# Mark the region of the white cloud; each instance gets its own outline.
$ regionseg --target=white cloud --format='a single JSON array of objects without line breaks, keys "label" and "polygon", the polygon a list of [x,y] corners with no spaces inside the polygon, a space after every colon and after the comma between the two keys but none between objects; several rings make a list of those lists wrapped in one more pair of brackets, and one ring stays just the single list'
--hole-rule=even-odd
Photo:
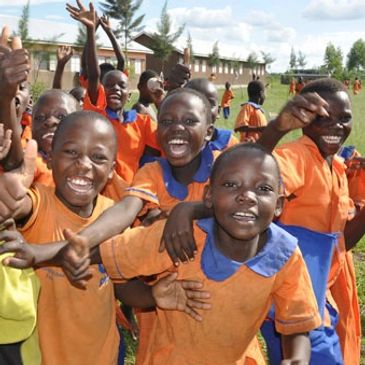
[{"label": "white cloud", "polygon": [[365,17],[365,7],[364,0],[312,0],[307,7],[303,12],[303,16],[310,19],[319,20],[351,20],[360,19]]},{"label": "white cloud", "polygon": [[[26,5],[27,1],[28,0],[12,0],[10,3],[9,0],[0,0],[0,7],[3,6],[22,6]],[[43,4],[44,3],[60,3],[60,2],[64,3],[64,0],[32,0],[31,3],[31,5]]]},{"label": "white cloud", "polygon": [[45,16],[45,19],[54,20],[66,20],[66,18],[62,16],[56,15],[49,15]]}]

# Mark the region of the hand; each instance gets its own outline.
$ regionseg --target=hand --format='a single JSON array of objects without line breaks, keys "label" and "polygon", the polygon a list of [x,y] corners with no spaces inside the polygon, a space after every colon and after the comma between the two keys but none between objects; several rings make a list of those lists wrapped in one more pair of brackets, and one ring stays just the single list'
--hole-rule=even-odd
[{"label": "hand", "polygon": [[91,274],[89,270],[90,262],[90,252],[88,244],[87,239],[78,234],[75,233],[68,229],[66,229],[63,231],[65,239],[70,243],[62,249],[60,253],[61,255],[61,264],[66,276],[73,285],[85,290],[87,281],[91,278]]},{"label": "hand", "polygon": [[365,169],[365,157],[353,157],[353,158],[346,161],[345,163],[347,166],[346,174],[348,175],[350,174],[354,174],[360,170],[361,170]]},{"label": "hand", "polygon": [[16,96],[19,84],[27,80],[30,68],[28,53],[26,50],[22,49],[22,44],[19,37],[14,37],[12,41],[12,48],[8,48],[9,28],[4,27],[1,34],[0,39],[0,97],[8,100],[12,100]]},{"label": "hand", "polygon": [[68,46],[59,46],[57,50],[57,60],[60,64],[64,65],[70,60],[73,55],[74,51],[72,47]]},{"label": "hand", "polygon": [[183,64],[176,64],[172,69],[168,75],[166,88],[169,92],[170,91],[180,87],[183,87],[191,77],[191,73],[190,70],[188,66]]},{"label": "hand", "polygon": [[152,288],[152,294],[158,307],[164,310],[176,310],[185,312],[197,321],[202,321],[202,317],[200,315],[195,309],[207,310],[211,309],[211,304],[204,302],[211,297],[207,291],[202,291],[203,284],[198,281],[191,281],[187,280],[177,281],[177,273],[173,273],[158,281]]},{"label": "hand", "polygon": [[111,25],[111,23],[109,17],[105,14],[103,14],[99,19],[99,21],[101,25],[105,32],[110,32],[112,30]]},{"label": "hand", "polygon": [[0,245],[0,254],[9,253],[15,253],[14,256],[9,256],[3,259],[2,262],[3,265],[19,269],[23,269],[32,267],[35,262],[35,253],[33,249],[32,245],[27,244],[20,232],[15,229],[15,224],[13,220],[6,220],[1,226],[7,229],[0,231],[0,242],[6,242]]},{"label": "hand", "polygon": [[7,155],[10,149],[11,143],[12,130],[11,129],[7,129],[4,133],[4,126],[1,122],[0,124],[0,161],[4,159]]},{"label": "hand", "polygon": [[85,8],[80,0],[76,0],[78,7],[79,8],[75,7],[68,3],[66,5],[66,9],[70,14],[71,17],[76,20],[81,22],[83,24],[88,28],[90,28],[95,29],[99,21],[95,10],[92,2],[90,2],[89,7],[89,11]]},{"label": "hand", "polygon": [[197,250],[193,233],[193,220],[191,217],[189,209],[190,205],[186,203],[178,203],[171,211],[164,227],[164,229],[159,250],[161,252],[166,249],[175,266],[179,266],[179,260],[185,263],[189,260],[193,260]]},{"label": "hand", "polygon": [[301,95],[297,95],[290,101],[286,105],[281,111],[275,121],[273,121],[277,130],[285,133],[293,130],[302,128],[308,125],[318,116],[325,117],[329,116],[327,109],[329,104],[316,93],[308,93]]},{"label": "hand", "polygon": [[142,225],[146,227],[151,225],[156,221],[163,219],[166,219],[168,215],[168,213],[157,208],[151,210],[149,210],[145,218],[143,219],[142,224]]}]

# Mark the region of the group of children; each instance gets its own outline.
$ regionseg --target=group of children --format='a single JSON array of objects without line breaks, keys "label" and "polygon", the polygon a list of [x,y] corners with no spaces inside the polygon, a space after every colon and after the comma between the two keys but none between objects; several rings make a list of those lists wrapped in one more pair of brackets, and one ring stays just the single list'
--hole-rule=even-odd
[{"label": "group of children", "polygon": [[[86,90],[79,99],[57,88],[44,92],[34,105],[32,115],[32,138],[25,147],[23,121],[30,95],[24,91],[30,66],[27,52],[16,37],[8,48],[8,29],[4,28],[0,42],[0,155],[2,169],[0,180],[0,267],[2,298],[0,302],[0,364],[123,364],[123,352],[115,317],[123,318],[115,299],[135,309],[139,327],[139,341],[136,363],[164,365],[265,364],[266,360],[256,336],[262,328],[271,364],[360,364],[360,320],[351,250],[365,233],[365,209],[355,210],[349,192],[345,164],[337,154],[351,131],[351,106],[347,90],[337,80],[325,79],[310,83],[282,109],[277,118],[265,127],[260,115],[266,91],[258,79],[248,85],[249,102],[242,105],[235,130],[241,133],[241,142],[229,131],[215,127],[219,104],[216,87],[207,79],[187,79],[186,66],[175,67],[169,76],[166,95],[159,77],[154,71],[144,71],[138,85],[140,96],[132,111],[123,109],[128,97],[128,79],[121,60],[116,70],[110,65],[97,65],[95,30],[100,21],[114,45],[112,32],[106,18],[98,19],[92,3],[86,9],[79,0],[76,6],[66,5],[70,15],[86,27],[85,63],[81,81]],[[303,130],[303,137],[276,148],[283,135],[298,128]],[[323,271],[317,275],[310,267],[316,258]],[[308,240],[315,233],[314,252],[308,253]],[[246,123],[248,115],[254,115],[258,122],[253,126]],[[325,246],[327,236],[333,237],[333,246]],[[360,158],[351,170],[363,168]],[[61,71],[56,84],[61,85]]]}]

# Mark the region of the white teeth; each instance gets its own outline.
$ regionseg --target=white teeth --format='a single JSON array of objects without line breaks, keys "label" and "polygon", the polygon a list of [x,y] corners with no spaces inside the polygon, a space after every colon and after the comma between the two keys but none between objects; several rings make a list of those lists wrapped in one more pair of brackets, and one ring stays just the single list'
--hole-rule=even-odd
[{"label": "white teeth", "polygon": [[54,134],[54,132],[49,132],[51,133],[47,133],[42,136],[42,139],[53,138]]},{"label": "white teeth", "polygon": [[74,177],[70,178],[67,178],[67,182],[69,187],[73,190],[78,193],[84,193],[91,189],[92,185],[92,181],[89,179],[78,177]]},{"label": "white teeth", "polygon": [[255,215],[251,213],[247,212],[237,212],[233,214],[234,217],[238,217],[247,218],[255,219]]},{"label": "white teeth", "polygon": [[173,139],[169,141],[168,144],[188,144],[188,142],[184,140],[180,139]]},{"label": "white teeth", "polygon": [[340,143],[341,139],[341,136],[327,135],[329,136],[322,136],[322,139],[328,144],[336,144]]}]

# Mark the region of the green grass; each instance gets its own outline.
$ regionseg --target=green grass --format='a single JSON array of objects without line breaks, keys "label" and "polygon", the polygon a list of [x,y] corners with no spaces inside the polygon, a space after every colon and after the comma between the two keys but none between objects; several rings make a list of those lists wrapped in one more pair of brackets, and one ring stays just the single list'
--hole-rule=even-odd
[{"label": "green grass", "polygon": [[[365,155],[365,91],[352,98],[353,114],[353,129],[351,134],[346,142],[346,146],[350,144],[355,145],[357,149],[361,154]],[[362,317],[363,334],[365,332],[365,237],[358,244],[354,251],[355,263],[357,278],[358,292]],[[288,100],[288,85],[282,85],[276,80],[271,80],[271,84],[267,92],[264,108],[268,117],[272,117],[279,112],[282,107]],[[223,115],[217,120],[216,125],[221,128],[232,129],[236,117],[240,109],[240,104],[247,101],[247,93],[246,88],[238,88],[234,89],[235,97],[232,102],[230,118],[227,120],[223,120]],[[365,365],[365,340],[363,336],[362,341],[362,350],[361,365]],[[130,351],[127,356],[127,365],[134,365],[134,360],[133,351]],[[300,135],[300,132],[294,132],[285,137],[284,141],[291,140]],[[135,92],[127,106],[131,106],[137,98]],[[127,338],[127,344],[133,349],[135,345],[130,338]],[[220,100],[223,90],[219,91]]]}]

